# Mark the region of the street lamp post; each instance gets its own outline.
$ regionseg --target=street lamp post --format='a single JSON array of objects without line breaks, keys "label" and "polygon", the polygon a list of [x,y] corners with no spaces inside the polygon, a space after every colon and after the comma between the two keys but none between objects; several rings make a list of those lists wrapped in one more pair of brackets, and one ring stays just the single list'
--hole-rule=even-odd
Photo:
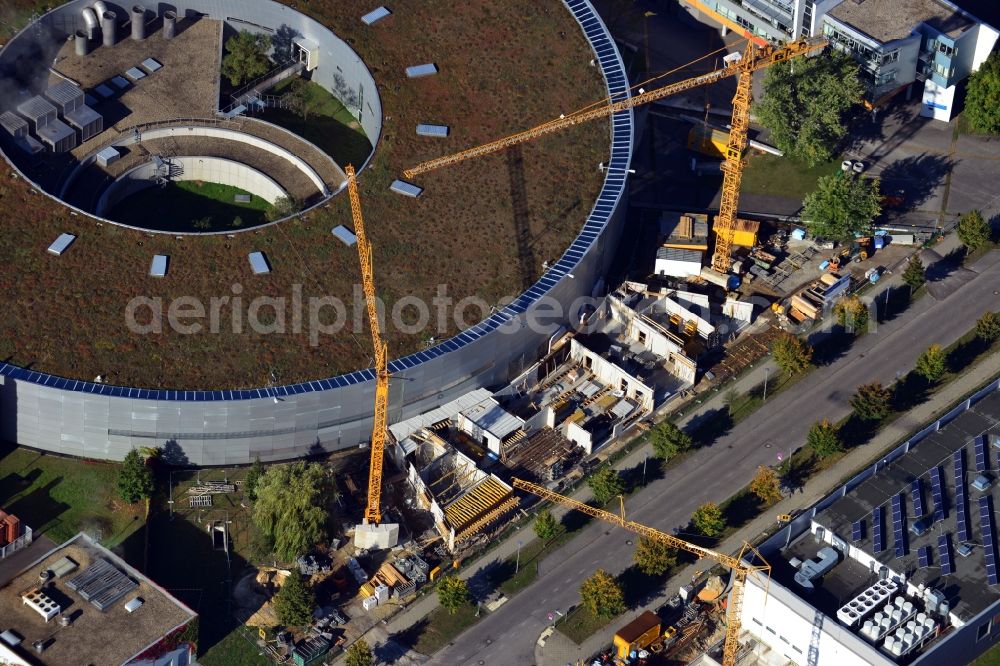
[{"label": "street lamp post", "polygon": [[519,573],[519,561],[521,548],[523,544],[522,540],[517,540],[517,550],[516,561],[515,574]]},{"label": "street lamp post", "polygon": [[765,367],[765,374],[763,392],[763,396],[762,401],[766,403],[767,384],[769,373],[769,368]]}]

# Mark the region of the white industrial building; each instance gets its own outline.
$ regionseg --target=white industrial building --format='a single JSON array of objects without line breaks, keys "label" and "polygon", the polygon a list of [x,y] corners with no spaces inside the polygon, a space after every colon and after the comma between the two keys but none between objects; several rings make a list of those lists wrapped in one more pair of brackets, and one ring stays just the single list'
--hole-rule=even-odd
[{"label": "white industrial building", "polygon": [[843,485],[762,544],[760,552],[773,569],[770,582],[747,580],[741,614],[744,642],[756,641],[753,651],[757,664],[827,666],[956,665],[969,663],[1000,640],[1000,584],[995,551],[996,529],[994,510],[1000,491],[995,483],[1000,471],[1000,397],[996,382]]}]

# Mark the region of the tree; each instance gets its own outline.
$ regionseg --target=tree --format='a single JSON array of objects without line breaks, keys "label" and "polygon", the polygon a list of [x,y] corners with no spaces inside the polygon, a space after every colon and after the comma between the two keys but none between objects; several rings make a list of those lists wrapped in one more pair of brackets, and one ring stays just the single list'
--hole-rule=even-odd
[{"label": "tree", "polygon": [[878,382],[875,382],[858,386],[856,393],[851,397],[850,402],[855,415],[863,421],[874,422],[882,420],[889,414],[892,396],[891,391]]},{"label": "tree", "polygon": [[269,221],[275,221],[292,215],[300,210],[300,205],[295,199],[289,196],[283,196],[277,198],[274,202],[265,212],[265,218]]},{"label": "tree", "polygon": [[546,509],[538,513],[533,525],[534,530],[537,536],[545,542],[556,536],[559,530],[559,525],[553,516],[550,510]]},{"label": "tree", "polygon": [[858,76],[858,65],[848,56],[834,50],[813,58],[800,58],[775,64],[768,68],[764,81],[762,99],[755,106],[754,110],[761,123],[770,130],[770,140],[787,154],[804,161],[811,166],[831,160],[840,141],[847,133],[846,117],[864,95],[864,88]]},{"label": "tree", "polygon": [[811,363],[813,350],[809,345],[797,337],[787,332],[782,334],[772,343],[771,352],[775,362],[782,371],[789,375],[795,375],[807,369]]},{"label": "tree", "polygon": [[596,617],[610,619],[624,612],[625,607],[623,590],[619,582],[606,571],[599,568],[595,573],[583,582],[580,589],[581,600],[586,608]]},{"label": "tree", "polygon": [[367,643],[364,640],[360,639],[350,646],[346,652],[345,661],[345,666],[371,666],[375,663],[373,652]]},{"label": "tree", "polygon": [[222,60],[222,73],[230,82],[232,86],[238,86],[247,81],[262,76],[267,73],[270,68],[270,63],[267,54],[271,46],[271,41],[269,36],[262,34],[254,34],[244,30],[226,41],[225,46],[226,54]]},{"label": "tree", "polygon": [[256,501],[253,508],[253,520],[262,531],[274,539],[276,556],[289,563],[305,553],[324,538],[328,512],[327,505],[332,488],[329,477],[321,464],[298,462],[293,464],[271,466],[256,484]]},{"label": "tree", "polygon": [[835,425],[831,424],[828,420],[824,420],[813,424],[807,435],[807,443],[817,455],[823,458],[830,456],[843,451],[843,445],[838,430]]},{"label": "tree", "polygon": [[773,503],[782,499],[782,494],[780,488],[780,480],[777,473],[771,467],[759,466],[756,474],[750,484],[750,491],[763,502],[768,503]]},{"label": "tree", "polygon": [[299,627],[306,626],[311,622],[313,611],[316,605],[315,596],[311,587],[297,568],[293,567],[289,575],[284,581],[274,599],[274,609],[279,622],[284,626]]},{"label": "tree", "polygon": [[994,52],[982,64],[978,70],[969,77],[967,89],[964,114],[975,131],[983,133],[995,134],[1000,133],[1000,52]]},{"label": "tree", "polygon": [[992,236],[992,230],[990,225],[979,210],[972,210],[961,216],[957,226],[957,234],[962,243],[970,250],[975,250],[985,246],[991,242]]},{"label": "tree", "polygon": [[878,178],[864,178],[851,173],[838,172],[818,179],[816,190],[805,196],[803,203],[803,219],[815,236],[842,241],[852,241],[858,235],[866,235],[870,232],[872,221],[880,214],[882,197]]},{"label": "tree", "polygon": [[373,653],[369,645],[364,640],[360,639],[347,649],[345,656],[345,666],[373,666],[375,662]]},{"label": "tree", "polygon": [[131,449],[126,455],[119,469],[116,485],[119,497],[128,504],[133,504],[143,499],[151,497],[154,489],[154,482],[151,469],[147,465],[145,460],[138,449]]},{"label": "tree", "polygon": [[605,465],[588,478],[588,484],[592,491],[597,502],[602,505],[607,503],[611,499],[624,493],[625,487],[624,481],[616,470],[609,466]]},{"label": "tree", "polygon": [[244,480],[243,485],[243,490],[247,498],[252,501],[256,500],[257,495],[256,493],[259,482],[264,473],[264,468],[260,460],[259,456],[256,456],[253,463]]},{"label": "tree", "polygon": [[857,295],[851,295],[838,300],[834,308],[834,313],[837,318],[838,323],[851,331],[857,332],[862,330],[868,325],[869,317],[868,307]]},{"label": "tree", "polygon": [[463,605],[469,601],[469,594],[468,585],[466,581],[456,576],[446,576],[438,583],[437,590],[438,598],[441,606],[447,609],[453,614]]},{"label": "tree", "polygon": [[661,541],[643,536],[639,540],[634,553],[634,561],[640,571],[648,575],[658,576],[663,574],[671,568],[676,562],[676,550],[670,547]]},{"label": "tree", "polygon": [[708,502],[698,507],[692,515],[691,522],[695,529],[702,534],[709,537],[715,537],[722,533],[726,525],[722,510],[715,502]]},{"label": "tree", "polygon": [[656,456],[666,461],[677,455],[690,449],[693,444],[692,438],[674,423],[668,421],[664,421],[654,426],[650,431],[649,437]]},{"label": "tree", "polygon": [[915,372],[926,379],[927,381],[932,383],[936,382],[942,378],[946,370],[946,355],[939,344],[934,344],[929,347],[918,357],[915,367]]},{"label": "tree", "polygon": [[288,102],[289,108],[294,111],[304,120],[308,121],[310,115],[319,107],[317,99],[311,92],[310,83],[305,80],[297,78],[293,80],[289,88],[289,92],[284,95],[284,99]]},{"label": "tree", "polygon": [[908,262],[902,276],[903,281],[910,287],[911,292],[919,288],[926,281],[925,273],[925,269],[923,264],[919,257],[913,255]]},{"label": "tree", "polygon": [[991,343],[1000,338],[1000,315],[991,311],[987,311],[977,320],[976,329],[976,336],[987,342]]}]

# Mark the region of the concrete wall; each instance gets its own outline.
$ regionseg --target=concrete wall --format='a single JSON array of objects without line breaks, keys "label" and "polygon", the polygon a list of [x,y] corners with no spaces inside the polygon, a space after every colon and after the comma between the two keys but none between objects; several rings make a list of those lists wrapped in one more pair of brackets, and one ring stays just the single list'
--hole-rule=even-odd
[{"label": "concrete wall", "polygon": [[577,339],[571,340],[570,357],[577,363],[593,373],[603,383],[611,387],[613,391],[622,391],[626,397],[638,403],[646,411],[652,410],[653,404],[654,392],[652,388],[626,372],[621,368],[580,344]]},{"label": "concrete wall", "polygon": [[[105,459],[120,459],[134,446],[162,446],[171,460],[196,465],[247,464],[257,455],[264,461],[291,459],[319,450],[332,451],[353,447],[368,440],[372,426],[375,378],[370,370],[287,386],[237,391],[150,390],[63,379],[0,362],[0,437],[8,441],[69,455]],[[589,296],[608,268],[621,234],[627,173],[632,153],[633,113],[621,111],[611,119],[611,147],[604,187],[578,237],[544,276],[517,299],[485,321],[432,348],[391,362],[390,421],[397,421],[433,409],[475,388],[501,386],[528,368],[545,351],[554,330],[529,330],[525,321],[543,297],[568,307],[578,297]],[[594,8],[584,0],[570,0],[568,5],[594,48],[612,99],[627,96],[628,85],[621,57]],[[217,2],[246,14],[245,6],[258,6],[258,2]]]},{"label": "concrete wall", "polygon": [[[279,198],[288,195],[275,181],[259,171],[241,163],[221,158],[188,156],[170,157],[170,164],[179,167],[182,171],[169,179],[173,181],[200,181],[237,187],[263,199],[272,204]],[[104,192],[99,199],[96,209],[97,214],[103,216],[122,200],[142,190],[156,185],[155,178],[157,167],[154,162],[147,162],[130,170],[114,181]]]}]

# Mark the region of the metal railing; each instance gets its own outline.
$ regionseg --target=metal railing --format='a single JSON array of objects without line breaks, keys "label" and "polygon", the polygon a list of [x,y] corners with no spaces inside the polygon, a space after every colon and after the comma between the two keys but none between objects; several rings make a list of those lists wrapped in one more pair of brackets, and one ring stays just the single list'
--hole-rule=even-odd
[{"label": "metal railing", "polygon": [[29,526],[24,526],[24,534],[13,541],[3,546],[0,546],[0,561],[12,555],[16,552],[25,548],[33,542],[33,531]]}]

